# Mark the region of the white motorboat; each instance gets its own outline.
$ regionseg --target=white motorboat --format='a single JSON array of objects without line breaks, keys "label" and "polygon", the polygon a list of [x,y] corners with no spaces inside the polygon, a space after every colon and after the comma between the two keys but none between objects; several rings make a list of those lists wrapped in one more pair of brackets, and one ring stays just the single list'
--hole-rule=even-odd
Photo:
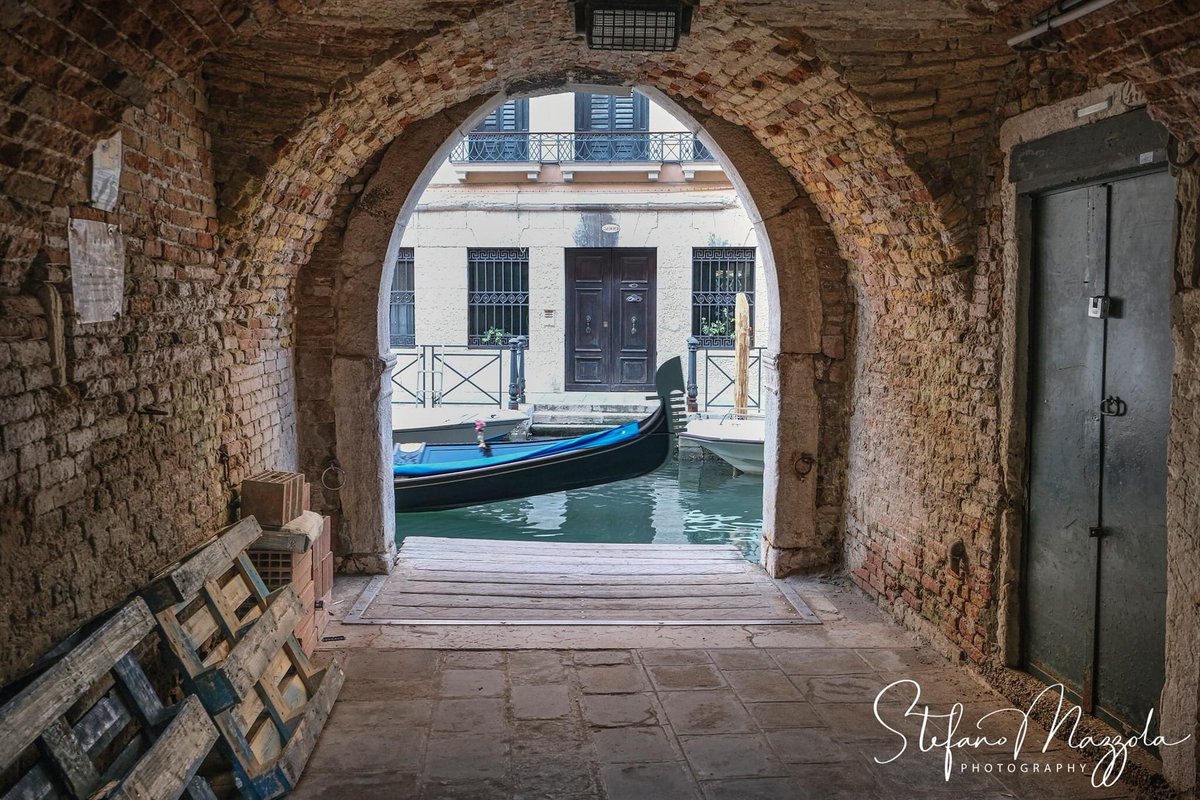
[{"label": "white motorboat", "polygon": [[421,442],[431,444],[468,444],[476,442],[476,422],[481,420],[485,423],[484,436],[486,440],[492,441],[506,436],[529,419],[529,414],[521,411],[492,408],[473,408],[451,407],[417,408],[393,404],[392,413],[393,443]]},{"label": "white motorboat", "polygon": [[729,416],[719,419],[699,419],[689,422],[680,436],[681,440],[689,440],[716,455],[741,472],[757,475],[763,474],[764,464],[765,421],[760,418],[736,418]]}]

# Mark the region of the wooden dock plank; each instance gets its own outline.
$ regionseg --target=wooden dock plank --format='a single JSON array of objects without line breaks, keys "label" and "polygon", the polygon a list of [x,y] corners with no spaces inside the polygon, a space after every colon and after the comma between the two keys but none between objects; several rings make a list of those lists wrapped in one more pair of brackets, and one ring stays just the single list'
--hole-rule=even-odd
[{"label": "wooden dock plank", "polygon": [[588,624],[611,625],[796,624],[818,621],[795,595],[787,593],[757,565],[748,563],[734,545],[654,545],[620,544],[585,545],[539,541],[498,541],[416,536],[404,539],[396,570],[389,576],[374,579],[345,618],[348,623],[401,625],[456,624],[515,624],[519,625]]},{"label": "wooden dock plank", "polygon": [[560,542],[551,538],[532,540],[501,540],[434,537],[410,535],[403,540],[402,547],[424,547],[448,550],[489,551],[543,552],[548,544],[563,552],[596,553],[616,553],[624,551],[633,551],[645,558],[663,555],[686,557],[697,555],[696,551],[740,554],[735,545],[720,543],[698,545],[689,543],[670,544],[614,543],[582,543]]},{"label": "wooden dock plank", "polygon": [[567,597],[662,598],[703,596],[713,598],[722,597],[773,596],[776,592],[775,588],[755,582],[710,585],[698,592],[694,585],[678,584],[639,584],[611,585],[606,583],[588,584],[569,583],[549,584],[523,583],[495,583],[440,581],[434,582],[409,580],[388,585],[379,595],[379,600],[391,602],[410,595],[462,595],[504,597]]}]

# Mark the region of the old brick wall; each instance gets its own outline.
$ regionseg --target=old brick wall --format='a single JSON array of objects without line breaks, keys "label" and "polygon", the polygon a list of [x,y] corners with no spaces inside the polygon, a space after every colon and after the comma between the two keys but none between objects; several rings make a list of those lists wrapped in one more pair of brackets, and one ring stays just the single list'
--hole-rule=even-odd
[{"label": "old brick wall", "polygon": [[[996,134],[1003,119],[1084,91],[1088,82],[1060,55],[1033,54],[1011,70],[995,100],[996,114],[981,174],[975,259],[972,268],[941,277],[915,278],[880,270],[858,269],[859,312],[856,372],[850,433],[845,552],[847,570],[855,583],[911,628],[920,631],[949,654],[962,654],[978,665],[1000,657],[997,638],[1001,516],[1011,505],[1004,485],[1000,407],[1002,359],[1006,357],[1002,326],[1006,298],[1005,231],[1002,224],[1003,157]],[[966,548],[966,567],[959,574],[950,569],[949,550],[959,541]]]},{"label": "old brick wall", "polygon": [[[3,269],[0,289],[0,543],[0,642],[0,682],[13,674],[82,621],[110,607],[227,520],[231,485],[261,467],[287,467],[295,464],[288,283],[236,275],[220,260],[212,166],[205,124],[206,102],[202,83],[195,76],[172,81],[142,110],[127,110],[121,128],[125,155],[119,207],[107,214],[87,206],[87,170],[79,163],[72,178],[39,203],[7,197],[0,236]],[[66,231],[70,216],[116,223],[126,240],[125,306],[117,321],[84,325],[74,322]],[[66,356],[61,386],[55,384],[49,343],[50,321],[36,295],[45,283],[63,299]],[[20,132],[26,148],[53,141],[53,130],[32,126]],[[162,416],[144,413],[148,406],[167,412]]]}]

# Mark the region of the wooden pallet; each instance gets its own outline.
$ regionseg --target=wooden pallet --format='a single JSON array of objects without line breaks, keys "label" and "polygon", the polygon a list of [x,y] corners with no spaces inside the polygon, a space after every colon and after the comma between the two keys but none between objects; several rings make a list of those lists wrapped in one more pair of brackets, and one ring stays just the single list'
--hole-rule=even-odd
[{"label": "wooden pallet", "polygon": [[135,599],[38,677],[0,711],[0,792],[5,800],[32,798],[178,798],[185,793],[194,800],[210,800],[215,797],[206,782],[195,774],[219,735],[197,697],[191,696],[173,708],[165,708],[132,651],[154,630],[154,619],[142,599]]},{"label": "wooden pallet", "polygon": [[156,580],[144,593],[168,647],[183,674],[185,686],[197,694],[221,733],[220,747],[232,763],[238,788],[245,797],[260,800],[277,797],[295,786],[343,682],[343,671],[336,660],[323,670],[314,667],[293,633],[303,613],[302,601],[290,585],[270,593],[245,551],[263,532],[252,516],[223,531],[215,540]]}]

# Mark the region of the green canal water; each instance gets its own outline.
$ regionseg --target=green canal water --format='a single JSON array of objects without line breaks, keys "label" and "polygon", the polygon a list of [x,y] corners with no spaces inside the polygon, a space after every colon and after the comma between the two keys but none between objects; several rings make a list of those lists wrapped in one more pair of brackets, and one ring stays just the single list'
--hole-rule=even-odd
[{"label": "green canal water", "polygon": [[730,466],[718,460],[691,460],[686,454],[682,460],[674,458],[654,473],[639,478],[599,486],[455,510],[397,515],[397,539],[400,544],[406,534],[429,536],[580,543],[691,543],[695,544],[734,543],[750,561],[758,560],[762,520],[762,476],[733,475]]}]

